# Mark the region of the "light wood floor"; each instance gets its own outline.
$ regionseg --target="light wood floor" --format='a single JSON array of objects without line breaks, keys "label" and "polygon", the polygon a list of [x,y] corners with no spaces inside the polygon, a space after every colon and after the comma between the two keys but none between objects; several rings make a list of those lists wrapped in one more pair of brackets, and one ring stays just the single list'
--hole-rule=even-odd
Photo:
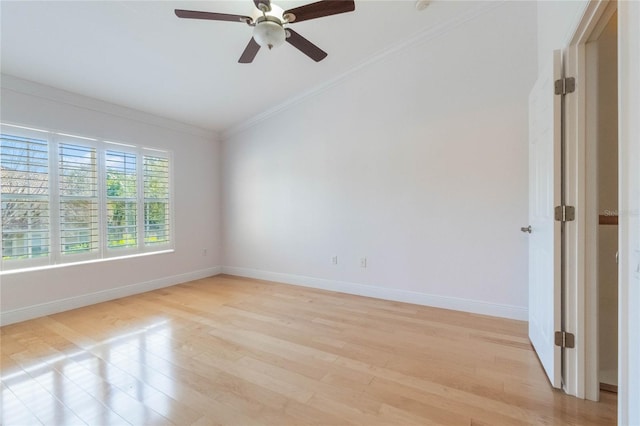
[{"label": "light wood floor", "polygon": [[384,425],[497,425],[542,424],[605,425],[616,422],[616,395],[604,392],[600,403],[578,400],[551,389],[528,341],[525,322],[514,321],[225,276],[218,276],[1,328],[2,425],[114,424],[239,425],[265,424]]}]

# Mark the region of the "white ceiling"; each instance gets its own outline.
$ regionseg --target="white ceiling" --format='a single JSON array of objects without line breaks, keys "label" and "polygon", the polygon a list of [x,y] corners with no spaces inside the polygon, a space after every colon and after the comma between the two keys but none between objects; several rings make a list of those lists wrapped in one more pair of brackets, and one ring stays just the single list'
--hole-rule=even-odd
[{"label": "white ceiling", "polygon": [[[1,1],[1,69],[3,73],[216,131],[227,130],[346,73],[389,49],[394,49],[418,35],[451,22],[479,7],[482,2],[434,1],[425,11],[416,11],[413,0],[376,1],[372,0],[356,0],[355,12],[292,24],[292,28],[327,52],[329,57],[317,64],[288,44],[272,51],[262,49],[252,64],[239,64],[237,60],[251,37],[252,28],[240,23],[178,19],[172,11],[177,8],[247,15],[254,15],[256,10],[251,0],[216,1]],[[313,1],[274,0],[276,4],[287,10]]]}]

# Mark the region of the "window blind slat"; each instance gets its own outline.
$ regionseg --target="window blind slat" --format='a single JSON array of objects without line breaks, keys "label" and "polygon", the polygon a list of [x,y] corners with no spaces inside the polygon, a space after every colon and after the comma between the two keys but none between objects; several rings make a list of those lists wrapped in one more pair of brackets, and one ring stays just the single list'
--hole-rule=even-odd
[{"label": "window blind slat", "polygon": [[29,138],[18,137],[2,134],[0,138],[0,195],[2,219],[2,260],[28,259],[48,256],[50,252],[50,223],[49,206],[48,151],[47,141]]},{"label": "window blind slat", "polygon": [[60,232],[60,251],[62,256],[75,254],[96,252],[100,249],[98,240],[99,230],[97,164],[97,153],[95,147],[64,143],[60,143],[59,148],[58,168],[59,174],[60,216],[59,222]]},{"label": "window blind slat", "polygon": [[[0,133],[0,212],[2,216],[2,267],[17,268],[56,262],[69,263],[77,259],[76,255],[105,255],[118,249],[133,251],[161,250],[170,245],[172,232],[170,181],[170,162],[166,152],[132,146],[109,149],[99,140],[81,141],[68,135],[48,133],[33,135],[29,132],[15,131],[23,135]],[[51,227],[51,217],[56,219],[56,226]],[[50,175],[50,167],[55,167],[55,173]]]},{"label": "window blind slat", "polygon": [[112,249],[118,249],[138,247],[138,239],[137,214],[138,210],[137,195],[138,190],[137,171],[137,155],[130,153],[112,150],[106,150],[107,185],[107,248]]},{"label": "window blind slat", "polygon": [[161,244],[166,244],[170,242],[169,215],[170,215],[169,194],[169,159],[150,155],[143,156],[144,186],[144,241],[146,246]]}]

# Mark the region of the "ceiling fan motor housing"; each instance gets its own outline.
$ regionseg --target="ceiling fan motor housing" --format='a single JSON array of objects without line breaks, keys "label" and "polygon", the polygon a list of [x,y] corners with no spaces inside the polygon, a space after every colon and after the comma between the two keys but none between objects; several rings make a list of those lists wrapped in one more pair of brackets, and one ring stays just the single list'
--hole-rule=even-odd
[{"label": "ceiling fan motor housing", "polygon": [[286,34],[281,21],[275,17],[269,15],[258,18],[253,31],[253,37],[258,44],[263,47],[267,47],[270,49],[281,45],[285,42]]}]

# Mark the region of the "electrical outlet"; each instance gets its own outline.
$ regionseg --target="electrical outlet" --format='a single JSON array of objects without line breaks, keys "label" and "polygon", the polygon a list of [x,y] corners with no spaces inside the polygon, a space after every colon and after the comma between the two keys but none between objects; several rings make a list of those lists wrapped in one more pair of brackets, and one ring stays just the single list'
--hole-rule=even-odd
[{"label": "electrical outlet", "polygon": [[333,265],[337,265],[338,263],[338,256],[333,256],[331,259]]},{"label": "electrical outlet", "polygon": [[366,268],[367,266],[367,259],[366,257],[362,257],[361,259],[360,257],[360,267],[362,268]]}]

